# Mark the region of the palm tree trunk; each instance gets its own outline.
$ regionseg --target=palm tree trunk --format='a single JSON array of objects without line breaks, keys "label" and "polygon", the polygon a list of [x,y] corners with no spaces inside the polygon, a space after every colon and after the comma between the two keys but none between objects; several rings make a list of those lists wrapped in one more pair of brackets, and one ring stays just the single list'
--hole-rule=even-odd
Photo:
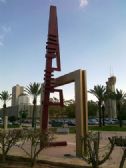
[{"label": "palm tree trunk", "polygon": [[122,126],[122,118],[120,114],[119,119],[119,124],[121,128]]},{"label": "palm tree trunk", "polygon": [[35,124],[35,105],[33,105],[33,109],[32,120],[32,128],[34,128]]},{"label": "palm tree trunk", "polygon": [[35,128],[36,125],[35,120],[36,107],[36,99],[34,97],[33,104],[33,108],[32,121],[32,128]]},{"label": "palm tree trunk", "polygon": [[3,127],[6,131],[8,124],[8,118],[6,108],[6,103],[4,103],[3,108],[3,117],[4,121],[3,123]]},{"label": "palm tree trunk", "polygon": [[103,126],[105,126],[105,108],[106,107],[102,106],[102,116]]},{"label": "palm tree trunk", "polygon": [[8,117],[9,116],[5,115],[4,120],[4,129],[7,130],[8,126]]},{"label": "palm tree trunk", "polygon": [[34,112],[34,127],[36,130],[36,106],[35,104],[34,110],[35,114]]},{"label": "palm tree trunk", "polygon": [[99,105],[99,127],[102,127],[102,123],[101,118],[102,118],[101,115],[101,105]]}]

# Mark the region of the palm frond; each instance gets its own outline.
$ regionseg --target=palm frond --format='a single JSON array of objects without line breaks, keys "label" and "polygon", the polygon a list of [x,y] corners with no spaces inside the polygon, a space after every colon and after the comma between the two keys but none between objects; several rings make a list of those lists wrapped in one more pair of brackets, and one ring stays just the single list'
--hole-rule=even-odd
[{"label": "palm frond", "polygon": [[11,99],[11,94],[8,93],[8,91],[2,91],[0,94],[0,99],[3,101],[7,101]]},{"label": "palm frond", "polygon": [[29,86],[28,86],[23,90],[28,94],[34,96],[34,97],[39,95],[41,92],[41,85],[39,83],[33,82],[35,83],[30,83]]},{"label": "palm frond", "polygon": [[103,85],[96,85],[95,84],[94,89],[90,89],[88,92],[94,95],[97,99],[102,101],[103,99],[104,101],[104,97],[106,89]]}]

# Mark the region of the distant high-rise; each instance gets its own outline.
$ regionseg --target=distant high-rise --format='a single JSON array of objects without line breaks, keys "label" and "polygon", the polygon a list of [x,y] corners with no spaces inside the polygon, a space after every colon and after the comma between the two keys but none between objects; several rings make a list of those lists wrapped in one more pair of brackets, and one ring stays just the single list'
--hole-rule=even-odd
[{"label": "distant high-rise", "polygon": [[24,87],[17,84],[16,86],[12,87],[12,106],[14,106],[18,105],[18,99],[19,95],[23,94],[24,90]]},{"label": "distant high-rise", "polygon": [[[116,107],[116,100],[115,100],[111,98],[110,98],[106,100],[105,103],[105,109],[106,113],[109,118],[117,118]],[[108,81],[106,83],[106,90],[109,91],[116,93],[115,92],[116,77],[114,76],[110,76],[112,77],[108,78]]]}]

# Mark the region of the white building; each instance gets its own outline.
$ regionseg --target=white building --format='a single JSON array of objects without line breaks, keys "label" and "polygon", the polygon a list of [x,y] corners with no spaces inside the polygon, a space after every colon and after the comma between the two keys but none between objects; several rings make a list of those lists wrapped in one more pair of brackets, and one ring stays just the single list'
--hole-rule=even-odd
[{"label": "white building", "polygon": [[21,93],[18,97],[18,103],[19,107],[21,105],[29,105],[30,103],[30,102],[29,98],[27,94],[22,93],[22,95]]}]

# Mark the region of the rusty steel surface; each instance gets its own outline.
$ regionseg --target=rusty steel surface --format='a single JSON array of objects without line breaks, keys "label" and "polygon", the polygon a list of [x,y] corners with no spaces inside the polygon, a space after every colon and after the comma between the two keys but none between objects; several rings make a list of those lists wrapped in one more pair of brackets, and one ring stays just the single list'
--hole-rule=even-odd
[{"label": "rusty steel surface", "polygon": [[[54,6],[50,6],[50,12],[48,30],[48,36],[46,46],[46,64],[45,68],[43,92],[42,111],[42,117],[41,128],[44,132],[48,130],[48,109],[50,105],[58,105],[63,106],[63,94],[61,89],[57,89],[55,88],[55,84],[54,71],[61,71],[60,56],[59,44],[58,31],[57,14],[56,7]],[[50,93],[55,93],[53,92],[58,92],[59,94],[59,99],[60,99],[58,103],[50,102]],[[56,66],[54,68],[53,64],[53,60],[54,61],[56,62]]]}]

